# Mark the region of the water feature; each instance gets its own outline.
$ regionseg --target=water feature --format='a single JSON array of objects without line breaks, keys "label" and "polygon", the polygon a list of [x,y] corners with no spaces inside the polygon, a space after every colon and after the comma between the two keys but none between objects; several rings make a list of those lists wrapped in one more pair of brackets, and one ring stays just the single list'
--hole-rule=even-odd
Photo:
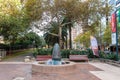
[{"label": "water feature", "polygon": [[57,73],[62,72],[71,73],[71,69],[73,71],[75,71],[76,67],[76,63],[68,61],[65,61],[61,59],[61,57],[60,48],[58,43],[56,43],[53,48],[52,53],[52,59],[50,59],[46,61],[40,61],[33,63],[32,68],[32,69],[34,72],[47,73]]},{"label": "water feature", "polygon": [[55,44],[53,48],[52,55],[52,59],[48,60],[46,63],[46,64],[51,65],[61,65],[63,61],[61,61],[61,56],[60,47],[58,43],[55,43]]}]

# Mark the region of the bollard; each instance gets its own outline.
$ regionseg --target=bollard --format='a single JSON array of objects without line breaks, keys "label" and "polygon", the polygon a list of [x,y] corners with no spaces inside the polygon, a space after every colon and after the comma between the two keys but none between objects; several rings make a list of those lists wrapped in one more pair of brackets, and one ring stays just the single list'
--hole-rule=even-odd
[{"label": "bollard", "polygon": [[30,56],[26,56],[24,60],[26,62],[30,62],[31,61],[31,57]]},{"label": "bollard", "polygon": [[34,58],[31,58],[32,63],[33,62],[37,60],[33,57]]}]

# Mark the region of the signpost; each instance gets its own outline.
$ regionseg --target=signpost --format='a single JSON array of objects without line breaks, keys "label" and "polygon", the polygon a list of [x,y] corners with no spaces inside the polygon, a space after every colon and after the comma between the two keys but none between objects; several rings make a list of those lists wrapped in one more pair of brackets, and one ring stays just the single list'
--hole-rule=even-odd
[{"label": "signpost", "polygon": [[118,30],[117,29],[118,25],[117,14],[117,10],[112,14],[111,23],[111,27],[112,35],[111,36],[112,40],[112,44],[115,45],[116,43],[116,60],[118,60]]},{"label": "signpost", "polygon": [[120,27],[119,23],[120,25],[120,9],[119,11],[120,7],[120,0],[110,0],[110,3],[115,3],[115,10],[113,14],[112,13],[111,22],[111,29],[112,33],[111,36],[112,40],[112,44],[115,45],[116,43],[116,60],[118,60],[118,27]]}]

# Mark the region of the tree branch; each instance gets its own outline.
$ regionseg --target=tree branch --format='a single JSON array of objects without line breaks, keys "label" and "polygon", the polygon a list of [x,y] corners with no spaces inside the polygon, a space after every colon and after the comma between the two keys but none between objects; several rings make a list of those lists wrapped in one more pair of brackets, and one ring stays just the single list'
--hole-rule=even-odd
[{"label": "tree branch", "polygon": [[51,35],[59,37],[59,35],[57,34],[53,34],[55,33],[48,32],[48,34],[52,34]]}]

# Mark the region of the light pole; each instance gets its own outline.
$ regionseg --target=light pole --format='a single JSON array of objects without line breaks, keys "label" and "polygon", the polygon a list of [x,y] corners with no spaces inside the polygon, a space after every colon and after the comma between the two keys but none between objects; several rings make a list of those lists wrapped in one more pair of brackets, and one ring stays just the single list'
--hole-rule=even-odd
[{"label": "light pole", "polygon": [[[118,47],[118,30],[117,26],[118,28],[117,22],[118,24],[117,17],[117,13],[118,9],[117,11],[116,9],[115,14],[116,26],[116,60],[118,61],[119,60],[118,55],[119,52]],[[118,13],[118,15],[119,15],[119,14]]]}]

